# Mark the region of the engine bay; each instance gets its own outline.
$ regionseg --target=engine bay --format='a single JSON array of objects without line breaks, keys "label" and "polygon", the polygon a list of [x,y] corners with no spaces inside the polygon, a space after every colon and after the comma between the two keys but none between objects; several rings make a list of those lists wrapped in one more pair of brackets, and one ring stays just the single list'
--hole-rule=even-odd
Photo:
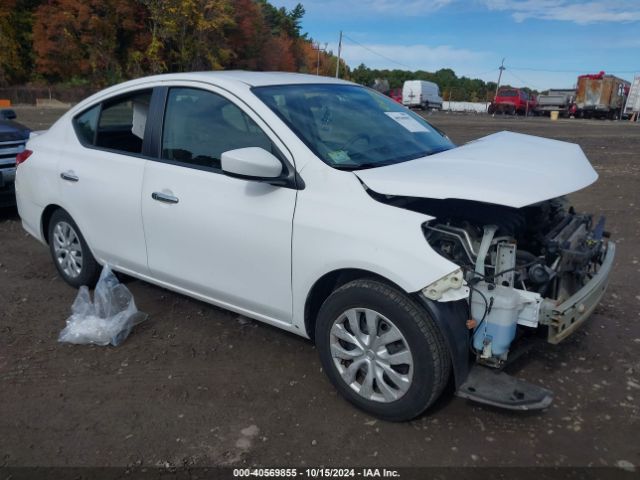
[{"label": "engine bay", "polygon": [[[462,267],[468,282],[478,277],[475,271],[479,250],[487,225],[494,225],[496,229],[484,262],[487,272],[483,279],[506,286],[510,284],[522,290],[537,292],[542,296],[560,300],[568,297],[588,281],[601,260],[608,233],[604,231],[604,217],[594,223],[592,215],[578,214],[562,197],[520,209],[457,200],[443,201],[417,200],[421,205],[420,211],[435,216],[436,220],[424,225],[424,232],[428,242],[437,252]],[[496,269],[499,246],[510,243],[516,247],[515,264],[512,272],[501,272]],[[512,277],[511,281],[503,277],[508,273]]]},{"label": "engine bay", "polygon": [[562,196],[522,208],[515,208],[473,201],[449,199],[445,200],[405,197],[380,196],[374,194],[379,201],[436,217],[422,226],[426,240],[435,251],[461,267],[469,292],[471,348],[479,362],[494,367],[502,367],[507,360],[511,344],[522,330],[546,326],[542,310],[560,305],[582,289],[598,272],[606,254],[609,234],[604,230],[605,220],[602,216],[595,222],[592,215],[577,213]]}]

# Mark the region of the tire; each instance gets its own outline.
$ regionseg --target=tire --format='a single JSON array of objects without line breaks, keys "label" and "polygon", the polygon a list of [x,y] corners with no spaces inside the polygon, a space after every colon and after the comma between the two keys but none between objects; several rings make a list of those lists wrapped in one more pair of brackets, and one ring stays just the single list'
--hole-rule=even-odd
[{"label": "tire", "polygon": [[66,211],[59,209],[52,214],[49,224],[48,235],[50,252],[55,266],[64,281],[71,286],[78,288],[83,285],[93,288],[98,280],[100,273],[100,266],[92,254],[76,223]]},{"label": "tire", "polygon": [[[319,312],[316,324],[316,342],[323,368],[332,383],[345,398],[359,408],[379,418],[390,421],[407,421],[423,413],[439,397],[448,381],[451,370],[450,356],[443,337],[436,324],[426,310],[401,291],[377,280],[354,280],[335,290],[323,304]],[[368,325],[374,325],[376,329],[375,343],[363,341],[363,330],[370,331]],[[360,340],[360,346],[342,339]],[[350,325],[357,325],[360,330],[356,330]],[[402,338],[398,341],[398,331]],[[347,382],[353,376],[353,382]]]}]

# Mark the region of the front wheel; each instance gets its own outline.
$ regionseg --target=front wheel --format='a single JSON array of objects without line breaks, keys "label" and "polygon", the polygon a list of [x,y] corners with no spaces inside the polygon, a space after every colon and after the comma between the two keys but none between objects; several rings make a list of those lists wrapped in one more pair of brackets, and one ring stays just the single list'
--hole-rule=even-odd
[{"label": "front wheel", "polygon": [[402,421],[416,417],[429,407],[440,395],[448,380],[451,366],[449,354],[443,338],[437,326],[426,310],[401,291],[376,280],[355,280],[334,291],[321,307],[316,324],[316,341],[323,367],[332,383],[345,398],[363,410],[385,420]]}]

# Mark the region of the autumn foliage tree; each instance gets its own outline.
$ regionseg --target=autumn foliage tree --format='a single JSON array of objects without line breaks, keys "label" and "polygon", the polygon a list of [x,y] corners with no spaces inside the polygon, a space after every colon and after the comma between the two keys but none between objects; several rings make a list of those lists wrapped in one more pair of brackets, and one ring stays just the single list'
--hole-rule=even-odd
[{"label": "autumn foliage tree", "polygon": [[233,10],[228,0],[139,0],[148,10],[147,22],[149,29],[150,40],[147,49],[150,71],[156,73],[167,71],[179,71],[221,69],[228,63],[231,53],[226,41],[227,30],[233,25]]},{"label": "autumn foliage tree", "polygon": [[[155,73],[233,68],[256,70],[275,70],[315,72],[318,62],[318,51],[313,49],[312,42],[301,30],[301,21],[305,12],[300,4],[290,10],[275,7],[267,0],[0,0],[0,83],[12,84],[41,79],[51,83],[81,82],[98,87],[125,79]],[[320,52],[321,73],[330,74],[329,65],[336,60],[329,52]]]},{"label": "autumn foliage tree", "polygon": [[36,8],[34,19],[33,38],[36,71],[50,81],[64,81],[80,77],[86,78],[92,83],[99,86],[116,81],[125,75],[132,49],[136,44],[135,40],[141,33],[141,29],[135,18],[141,13],[136,9],[136,5],[126,0],[52,0]]},{"label": "autumn foliage tree", "polygon": [[234,19],[234,24],[229,33],[229,43],[232,48],[229,63],[230,68],[257,70],[261,68],[263,64],[263,54],[266,47],[266,43],[271,35],[269,28],[262,13],[262,6],[253,0],[236,0],[235,4]]},{"label": "autumn foliage tree", "polygon": [[39,0],[0,0],[0,85],[27,81],[31,75],[33,56],[31,46],[32,14],[35,7],[39,4]]}]

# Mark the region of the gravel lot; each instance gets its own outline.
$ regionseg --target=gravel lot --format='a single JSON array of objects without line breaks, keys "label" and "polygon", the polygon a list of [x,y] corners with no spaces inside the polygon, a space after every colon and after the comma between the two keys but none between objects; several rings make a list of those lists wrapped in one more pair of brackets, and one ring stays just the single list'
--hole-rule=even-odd
[{"label": "gravel lot", "polygon": [[[425,416],[406,424],[380,422],[358,411],[338,397],[323,373],[313,345],[308,341],[140,281],[127,282],[140,309],[151,315],[121,347],[72,346],[56,342],[77,292],[59,280],[46,248],[23,232],[15,209],[0,210],[0,466],[97,466],[154,465],[375,466],[617,466],[629,469],[640,464],[640,321],[640,126],[621,122],[508,118],[438,113],[428,118],[459,144],[503,129],[580,143],[601,177],[598,183],[571,197],[577,209],[606,215],[613,240],[619,244],[616,265],[608,293],[588,324],[560,346],[547,345],[521,359],[509,372],[554,390],[556,400],[546,412],[522,414],[481,407],[448,395]],[[17,107],[20,121],[35,129],[46,128],[62,111]]]}]

